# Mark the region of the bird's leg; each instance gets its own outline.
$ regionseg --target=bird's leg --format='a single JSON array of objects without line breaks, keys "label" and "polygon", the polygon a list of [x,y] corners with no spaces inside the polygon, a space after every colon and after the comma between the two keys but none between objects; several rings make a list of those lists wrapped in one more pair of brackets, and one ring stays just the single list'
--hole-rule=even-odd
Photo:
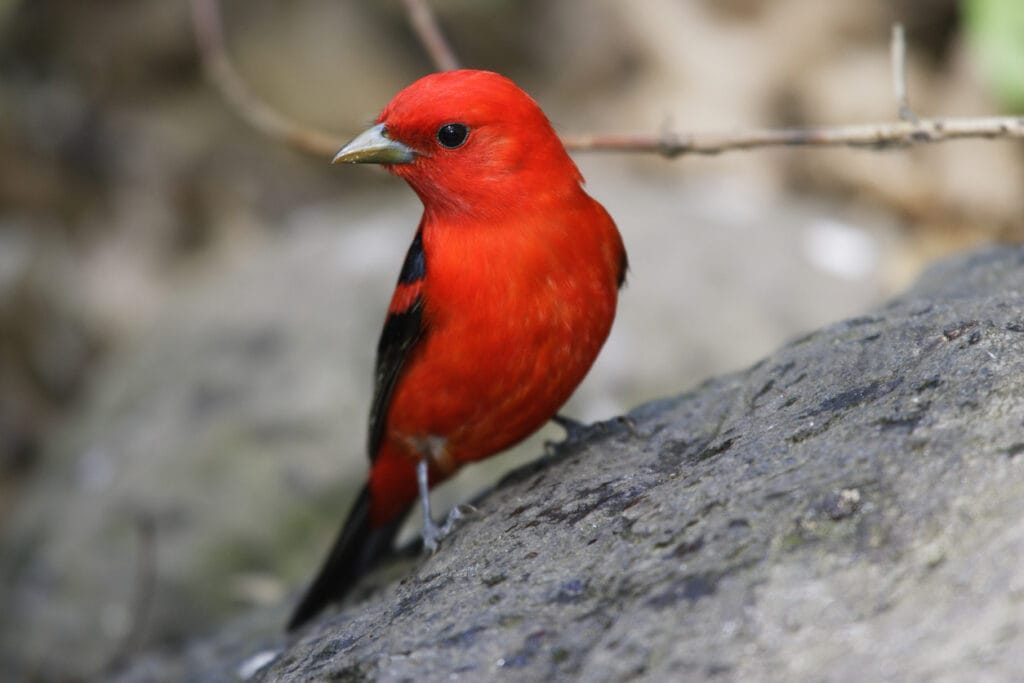
[{"label": "bird's leg", "polygon": [[440,540],[446,533],[436,525],[432,518],[429,497],[429,459],[425,456],[418,461],[416,466],[417,480],[422,509],[423,525],[422,537],[424,549],[433,554],[437,549]]},{"label": "bird's leg", "polygon": [[453,507],[447,516],[446,520],[440,531],[442,538],[445,537],[457,528],[462,520],[479,514],[479,510],[475,507],[466,503],[462,503]]},{"label": "bird's leg", "polygon": [[562,449],[573,445],[583,438],[587,430],[588,426],[584,423],[565,416],[560,414],[556,414],[550,420],[563,428],[566,432],[565,438],[559,442],[548,440],[544,442],[544,446],[545,452],[549,455],[553,455]]},{"label": "bird's leg", "polygon": [[566,441],[571,442],[577,440],[582,437],[587,428],[587,424],[565,416],[560,414],[556,414],[550,419],[566,431]]},{"label": "bird's leg", "polygon": [[605,433],[616,426],[623,426],[633,438],[644,438],[638,430],[632,416],[619,416],[589,425],[557,413],[551,420],[566,430],[566,438],[560,442],[546,441],[544,445],[546,453],[554,455],[560,450],[574,445],[583,440],[590,432],[599,431]]},{"label": "bird's leg", "polygon": [[417,479],[422,508],[423,524],[422,536],[424,549],[433,554],[437,549],[441,541],[457,527],[459,522],[465,518],[478,514],[477,509],[469,504],[456,505],[449,513],[444,524],[439,527],[433,520],[431,513],[429,498],[429,461],[427,457],[423,457],[418,462],[416,467]]}]

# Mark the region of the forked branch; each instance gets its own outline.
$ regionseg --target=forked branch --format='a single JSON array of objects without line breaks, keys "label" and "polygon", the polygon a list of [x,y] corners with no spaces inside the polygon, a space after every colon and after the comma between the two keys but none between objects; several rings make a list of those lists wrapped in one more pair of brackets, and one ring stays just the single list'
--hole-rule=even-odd
[{"label": "forked branch", "polygon": [[[1024,139],[1024,117],[918,118],[910,108],[905,73],[905,41],[902,27],[898,25],[893,28],[891,48],[898,120],[876,123],[782,129],[761,129],[685,134],[669,131],[656,134],[648,133],[574,134],[561,136],[569,150],[650,153],[672,158],[688,154],[717,154],[729,151],[778,146],[803,146],[814,147],[845,146],[859,148],[882,149],[968,138],[993,139],[1011,138]],[[303,125],[275,110],[249,90],[234,67],[226,51],[218,0],[191,0],[194,29],[198,47],[206,73],[232,108],[253,127],[270,137],[281,140],[302,151],[329,158],[342,146],[344,138]],[[403,0],[411,26],[438,70],[457,69],[458,61],[441,31],[427,0]]]}]

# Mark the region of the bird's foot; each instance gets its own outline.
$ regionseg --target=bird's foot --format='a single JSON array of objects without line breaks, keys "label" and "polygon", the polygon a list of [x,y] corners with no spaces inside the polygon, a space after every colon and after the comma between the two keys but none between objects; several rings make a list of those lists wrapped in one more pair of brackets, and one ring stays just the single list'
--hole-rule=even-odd
[{"label": "bird's foot", "polygon": [[637,439],[644,438],[638,429],[635,421],[631,416],[621,415],[623,416],[618,416],[609,421],[622,426],[627,430],[632,438]]},{"label": "bird's foot", "polygon": [[423,546],[428,555],[434,554],[443,540],[460,526],[463,521],[478,515],[479,511],[473,506],[466,504],[455,505],[449,513],[443,525],[439,526],[431,519],[424,522],[423,529]]},{"label": "bird's foot", "polygon": [[545,452],[550,456],[565,448],[573,446],[582,441],[589,435],[598,432],[606,433],[616,427],[624,427],[633,438],[642,438],[632,417],[626,416],[620,416],[588,425],[588,424],[557,414],[550,419],[566,430],[566,436],[561,442],[548,441],[544,443]]},{"label": "bird's foot", "polygon": [[550,419],[566,431],[565,442],[572,442],[581,439],[587,431],[588,427],[586,423],[570,418],[560,414],[557,414]]},{"label": "bird's foot", "polygon": [[438,527],[430,518],[424,518],[422,536],[423,548],[427,555],[433,555],[437,550],[441,541],[445,535],[442,531],[441,527]]},{"label": "bird's foot", "polygon": [[564,448],[569,447],[582,440],[588,429],[587,424],[565,416],[560,414],[557,414],[550,419],[565,430],[566,434],[565,438],[561,441],[548,440],[544,442],[544,449],[546,454],[553,455]]},{"label": "bird's foot", "polygon": [[444,524],[441,528],[441,532],[446,536],[452,532],[462,524],[466,520],[480,515],[479,510],[475,507],[469,504],[459,504],[452,508],[448,515]]}]

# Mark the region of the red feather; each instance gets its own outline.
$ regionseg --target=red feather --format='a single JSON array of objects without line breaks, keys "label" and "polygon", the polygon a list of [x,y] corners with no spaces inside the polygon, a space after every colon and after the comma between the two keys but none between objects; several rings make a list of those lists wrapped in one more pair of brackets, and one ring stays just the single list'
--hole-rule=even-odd
[{"label": "red feather", "polygon": [[[382,144],[390,145],[392,154],[409,158],[399,163],[384,155],[390,171],[407,181],[423,201],[424,216],[391,302],[379,349],[376,395],[371,416],[371,471],[366,492],[369,515],[352,515],[371,528],[392,528],[417,499],[416,463],[427,458],[432,487],[466,464],[494,455],[532,434],[557,412],[586,375],[610,331],[626,266],[625,251],[616,226],[604,208],[584,192],[580,173],[536,102],[509,80],[491,72],[462,70],[429,75],[399,92],[378,117]],[[355,534],[347,523],[329,561],[292,619],[293,627],[318,610],[326,600],[338,599],[359,574],[350,569],[357,549],[343,547],[345,537],[365,543],[365,534]],[[439,140],[439,130],[448,124],[462,125],[469,132],[462,143],[450,149]]]}]

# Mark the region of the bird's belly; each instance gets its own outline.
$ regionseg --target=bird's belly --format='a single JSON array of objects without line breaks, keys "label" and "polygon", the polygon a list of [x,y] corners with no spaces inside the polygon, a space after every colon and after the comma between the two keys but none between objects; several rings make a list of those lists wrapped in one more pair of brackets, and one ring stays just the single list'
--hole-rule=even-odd
[{"label": "bird's belly", "polygon": [[592,365],[608,333],[614,313],[614,295],[595,292],[590,296],[539,296],[529,306],[518,300],[515,306],[480,309],[484,314],[443,317],[430,329],[396,387],[388,417],[388,438],[401,443],[412,457],[421,457],[422,444],[443,444],[441,452],[432,453],[441,469],[452,471],[464,463],[480,459],[515,444],[542,426],[566,401]]}]

